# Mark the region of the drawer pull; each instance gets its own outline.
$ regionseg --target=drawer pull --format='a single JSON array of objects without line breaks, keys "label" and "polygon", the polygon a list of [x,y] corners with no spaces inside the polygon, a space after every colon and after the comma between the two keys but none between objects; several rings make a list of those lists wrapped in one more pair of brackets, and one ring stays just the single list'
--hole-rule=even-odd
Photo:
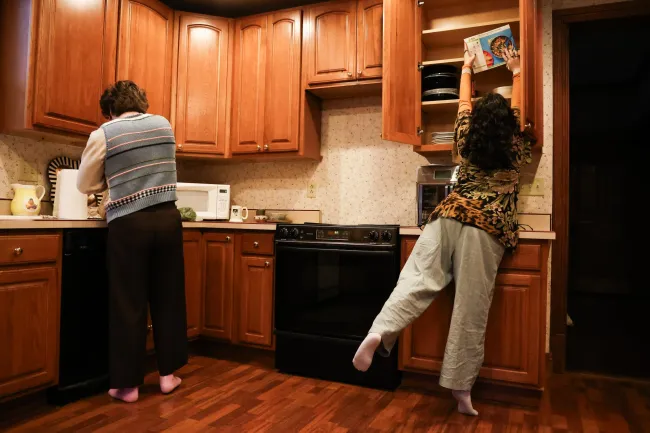
[{"label": "drawer pull", "polygon": [[269,267],[270,266],[270,262],[269,261],[265,261],[265,267]]},{"label": "drawer pull", "polygon": [[254,248],[259,248],[259,242],[255,241],[253,244]]},{"label": "drawer pull", "polygon": [[230,236],[226,236],[225,240],[227,241],[225,242],[230,242],[231,238]]},{"label": "drawer pull", "polygon": [[23,254],[24,251],[23,250],[21,247],[18,247],[14,249],[14,254],[15,256],[19,256]]}]

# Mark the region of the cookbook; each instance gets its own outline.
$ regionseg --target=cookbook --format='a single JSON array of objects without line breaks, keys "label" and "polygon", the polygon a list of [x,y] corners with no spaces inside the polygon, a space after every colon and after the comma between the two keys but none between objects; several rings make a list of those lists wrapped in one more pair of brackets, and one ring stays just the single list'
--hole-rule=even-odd
[{"label": "cookbook", "polygon": [[469,52],[476,55],[476,58],[473,67],[474,73],[481,72],[507,64],[502,54],[507,50],[512,53],[516,48],[513,35],[509,25],[505,25],[496,29],[489,31],[464,39],[466,45]]}]

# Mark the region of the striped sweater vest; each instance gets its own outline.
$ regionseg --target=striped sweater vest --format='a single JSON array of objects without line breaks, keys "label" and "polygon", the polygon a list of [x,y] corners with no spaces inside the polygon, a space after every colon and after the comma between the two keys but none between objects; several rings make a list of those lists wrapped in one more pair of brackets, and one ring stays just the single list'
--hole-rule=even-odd
[{"label": "striped sweater vest", "polygon": [[163,116],[142,114],[113,120],[102,125],[106,140],[105,175],[109,190],[110,199],[106,206],[106,217],[108,222],[160,203],[176,201],[176,190],[177,180],[175,156],[175,141],[171,125]]}]

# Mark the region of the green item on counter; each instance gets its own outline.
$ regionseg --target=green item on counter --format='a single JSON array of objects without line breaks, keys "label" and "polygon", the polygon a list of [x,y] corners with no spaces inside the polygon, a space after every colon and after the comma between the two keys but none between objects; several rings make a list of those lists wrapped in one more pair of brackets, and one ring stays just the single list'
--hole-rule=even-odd
[{"label": "green item on counter", "polygon": [[196,212],[191,208],[189,207],[182,207],[184,208],[179,208],[179,211],[181,215],[182,220],[185,221],[195,221],[197,216]]}]

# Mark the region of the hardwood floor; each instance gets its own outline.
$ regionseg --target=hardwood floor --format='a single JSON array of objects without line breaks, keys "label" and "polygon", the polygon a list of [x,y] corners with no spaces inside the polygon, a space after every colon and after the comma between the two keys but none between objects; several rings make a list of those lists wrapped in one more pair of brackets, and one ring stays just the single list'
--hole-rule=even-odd
[{"label": "hardwood floor", "polygon": [[482,401],[476,402],[475,406],[481,413],[476,419],[458,414],[451,397],[403,390],[391,393],[335,383],[284,375],[262,367],[194,355],[181,373],[184,380],[182,387],[170,396],[163,396],[157,391],[157,375],[148,374],[139,402],[129,405],[113,401],[106,395],[99,395],[59,408],[47,406],[40,402],[24,405],[0,404],[0,431],[23,432],[199,432],[441,432],[535,432],[554,433],[577,432],[638,433],[650,432],[650,383],[620,381],[577,375],[552,376],[539,408],[524,408]]}]

